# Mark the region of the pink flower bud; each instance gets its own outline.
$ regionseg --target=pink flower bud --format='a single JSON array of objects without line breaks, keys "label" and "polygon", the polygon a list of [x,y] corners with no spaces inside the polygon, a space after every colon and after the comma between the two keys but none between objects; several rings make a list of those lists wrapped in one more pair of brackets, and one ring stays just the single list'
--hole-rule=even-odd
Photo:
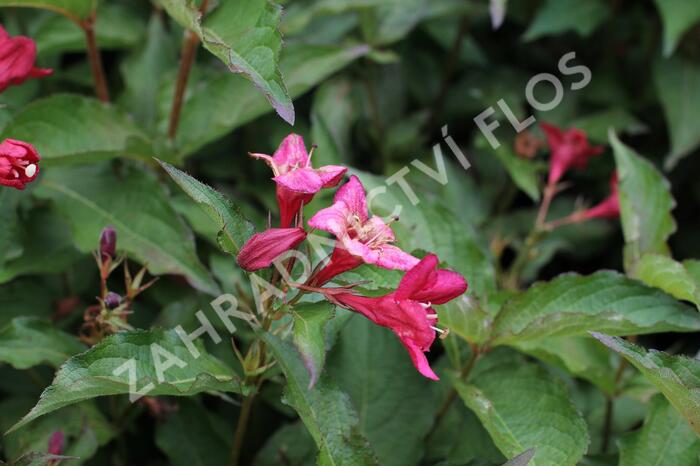
[{"label": "pink flower bud", "polygon": [[116,231],[112,226],[107,226],[102,230],[100,238],[100,250],[101,256],[105,257],[114,258],[116,252],[116,248],[117,236]]},{"label": "pink flower bud", "polygon": [[48,443],[48,453],[54,455],[60,455],[63,453],[65,440],[64,434],[60,431],[54,431],[50,437]]},{"label": "pink flower bud", "polygon": [[106,296],[104,300],[104,303],[107,308],[111,310],[117,308],[121,303],[122,297],[118,294],[113,292],[109,292]]},{"label": "pink flower bud", "polygon": [[10,37],[1,25],[0,28],[0,93],[11,85],[18,85],[31,78],[36,78],[46,76],[52,73],[52,69],[42,69],[34,67],[36,55],[36,46],[33,40],[27,37],[21,36]]},{"label": "pink flower bud", "polygon": [[248,271],[255,271],[270,266],[274,260],[287,251],[294,248],[306,238],[306,232],[301,228],[272,228],[263,232],[255,234],[248,240],[239,253],[237,260],[238,264],[244,269]]}]

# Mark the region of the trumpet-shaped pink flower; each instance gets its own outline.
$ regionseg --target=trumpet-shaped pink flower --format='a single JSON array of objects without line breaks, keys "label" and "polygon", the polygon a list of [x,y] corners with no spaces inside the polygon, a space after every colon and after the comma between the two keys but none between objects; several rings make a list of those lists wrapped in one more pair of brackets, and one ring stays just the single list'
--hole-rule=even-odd
[{"label": "trumpet-shaped pink flower", "polygon": [[237,262],[244,270],[253,271],[268,267],[281,255],[285,252],[294,248],[306,238],[306,233],[303,228],[272,228],[260,233],[254,234],[245,244],[241,249],[237,258]]},{"label": "trumpet-shaped pink flower", "polygon": [[11,139],[6,139],[0,145],[0,185],[23,190],[26,184],[35,180],[39,172],[39,166],[40,156],[34,147],[30,144],[22,141]]},{"label": "trumpet-shaped pink flower", "polygon": [[437,315],[431,304],[443,304],[463,294],[468,288],[466,280],[456,272],[437,269],[438,257],[430,253],[406,273],[395,291],[381,297],[364,297],[342,289],[325,288],[320,290],[333,303],[359,313],[378,325],[391,329],[398,337],[407,350],[416,369],[427,378],[438,380],[437,376],[432,370],[424,353],[428,351],[435,338]]},{"label": "trumpet-shaped pink flower", "polygon": [[571,169],[581,169],[585,168],[590,157],[598,155],[604,151],[604,147],[600,146],[591,146],[588,141],[586,133],[578,129],[572,129],[565,131],[555,126],[544,123],[542,123],[541,127],[546,135],[547,141],[551,151],[548,184],[552,185],[557,183],[565,173]]},{"label": "trumpet-shaped pink flower", "polygon": [[395,239],[392,229],[378,216],[369,217],[365,190],[359,179],[353,175],[348,182],[337,191],[332,206],[317,212],[308,222],[310,226],[334,234],[337,240],[330,262],[312,279],[311,286],[320,286],[339,274],[352,269],[364,263],[372,264],[389,269],[408,270],[419,262],[418,259],[391,244]]},{"label": "trumpet-shaped pink flower", "polygon": [[616,171],[610,181],[611,194],[604,200],[598,204],[583,212],[582,216],[586,219],[597,218],[617,218],[620,214],[620,207],[618,189],[618,179]]},{"label": "trumpet-shaped pink flower", "polygon": [[2,26],[0,26],[0,92],[4,91],[8,86],[22,84],[26,79],[43,77],[52,73],[52,69],[35,68],[36,48],[34,41],[27,37],[21,36],[16,36],[11,38]]},{"label": "trumpet-shaped pink flower", "polygon": [[296,216],[303,204],[308,204],[316,193],[325,188],[336,186],[342,179],[347,170],[345,167],[330,165],[314,169],[311,165],[311,157],[307,151],[302,137],[295,134],[289,134],[282,142],[273,156],[256,153],[249,154],[254,158],[263,159],[271,168],[274,175],[273,179],[277,185],[277,198],[280,211],[280,227],[286,228],[292,225]]}]

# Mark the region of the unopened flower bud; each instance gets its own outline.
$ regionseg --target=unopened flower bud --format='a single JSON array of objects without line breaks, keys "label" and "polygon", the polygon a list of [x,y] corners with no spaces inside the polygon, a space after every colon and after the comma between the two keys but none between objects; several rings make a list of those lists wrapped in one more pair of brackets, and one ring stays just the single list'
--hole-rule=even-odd
[{"label": "unopened flower bud", "polygon": [[116,251],[116,243],[117,239],[116,230],[110,226],[106,226],[102,231],[100,238],[100,252],[102,257],[106,256],[112,258],[114,258]]},{"label": "unopened flower bud", "polygon": [[48,443],[48,453],[54,455],[61,455],[63,452],[65,439],[64,434],[60,431],[54,431],[50,437]]},{"label": "unopened flower bud", "polygon": [[109,292],[106,296],[104,300],[105,306],[109,309],[111,310],[117,308],[121,303],[122,297],[118,294],[113,292]]}]

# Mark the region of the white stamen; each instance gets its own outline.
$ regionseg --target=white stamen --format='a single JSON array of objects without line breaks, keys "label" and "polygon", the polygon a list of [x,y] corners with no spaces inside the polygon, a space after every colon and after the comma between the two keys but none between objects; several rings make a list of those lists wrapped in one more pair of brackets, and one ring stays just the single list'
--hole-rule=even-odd
[{"label": "white stamen", "polygon": [[14,178],[19,178],[19,174],[16,169],[12,169],[12,171],[11,172]]},{"label": "white stamen", "polygon": [[426,317],[436,319],[438,318],[438,314],[427,314]]},{"label": "white stamen", "polygon": [[427,309],[431,307],[431,303],[429,302],[427,303],[418,303],[425,309]]},{"label": "white stamen", "polygon": [[26,167],[25,168],[25,173],[26,177],[30,178],[34,176],[36,174],[37,170],[37,166],[35,164],[31,164]]},{"label": "white stamen", "polygon": [[445,330],[439,328],[434,326],[430,326],[430,328],[437,332],[443,334],[441,333],[445,333]]}]

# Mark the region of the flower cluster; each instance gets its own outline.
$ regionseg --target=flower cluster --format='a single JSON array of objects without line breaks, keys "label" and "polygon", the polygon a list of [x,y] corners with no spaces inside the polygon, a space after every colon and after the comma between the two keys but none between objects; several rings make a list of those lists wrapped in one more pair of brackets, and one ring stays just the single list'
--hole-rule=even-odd
[{"label": "flower cluster", "polygon": [[[424,376],[437,380],[424,353],[428,351],[436,336],[437,312],[430,306],[445,303],[463,294],[467,289],[467,282],[459,273],[438,268],[438,257],[430,253],[421,260],[402,250],[394,244],[395,236],[390,225],[378,216],[370,216],[364,187],[357,176],[351,176],[349,180],[337,190],[332,205],[315,213],[308,221],[309,227],[331,233],[335,238],[334,248],[328,260],[317,268],[300,288],[318,293],[334,304],[361,314],[378,325],[391,329],[398,337],[409,353],[415,367]],[[348,169],[338,166],[325,166],[314,170],[302,138],[294,134],[287,136],[273,156],[262,154],[250,154],[254,157],[265,160],[273,170],[281,219],[279,228],[270,228],[253,236],[242,248],[236,261],[244,270],[253,271],[268,267],[285,252],[296,247],[306,239],[307,233],[303,225],[303,208],[321,189],[337,186]],[[371,264],[382,268],[406,272],[395,291],[379,297],[362,296],[349,287],[323,287],[337,276],[363,264]]]},{"label": "flower cluster", "polygon": [[[28,79],[46,76],[52,73],[52,69],[35,68],[36,46],[33,40],[23,36],[10,37],[4,28],[0,25],[0,92],[4,91],[8,86],[21,84]],[[39,172],[38,164],[40,157],[35,148],[29,143],[12,139],[6,139],[0,145],[0,185],[23,190],[27,184],[35,179]]]},{"label": "flower cluster", "polygon": [[[553,197],[556,192],[556,185],[567,172],[572,169],[585,169],[591,157],[601,154],[605,149],[601,146],[591,146],[588,141],[586,133],[581,130],[573,128],[566,131],[553,125],[543,123],[541,127],[546,136],[547,142],[551,151],[549,173],[547,185],[547,194]],[[611,189],[611,195],[600,203],[584,211],[576,212],[564,219],[554,224],[576,223],[594,218],[615,218],[619,216],[620,212],[617,183],[618,183],[617,174],[613,173],[610,183]]]}]

